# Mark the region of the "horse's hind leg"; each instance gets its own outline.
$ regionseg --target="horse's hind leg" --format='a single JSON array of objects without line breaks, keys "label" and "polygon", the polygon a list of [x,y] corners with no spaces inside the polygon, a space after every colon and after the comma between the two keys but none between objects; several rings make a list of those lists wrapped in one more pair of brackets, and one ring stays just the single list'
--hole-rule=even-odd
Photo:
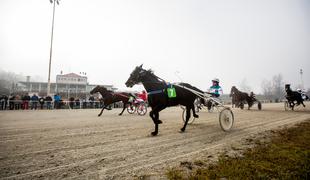
[{"label": "horse's hind leg", "polygon": [[302,100],[301,103],[303,106],[304,107],[306,107],[304,103],[303,102]]},{"label": "horse's hind leg", "polygon": [[183,127],[181,128],[181,132],[184,132],[188,123],[188,122],[190,118],[190,111],[193,107],[186,106],[186,120]]},{"label": "horse's hind leg", "polygon": [[191,107],[193,114],[193,115],[195,118],[199,118],[199,114],[198,116],[195,111],[195,107],[194,104],[192,109]]}]

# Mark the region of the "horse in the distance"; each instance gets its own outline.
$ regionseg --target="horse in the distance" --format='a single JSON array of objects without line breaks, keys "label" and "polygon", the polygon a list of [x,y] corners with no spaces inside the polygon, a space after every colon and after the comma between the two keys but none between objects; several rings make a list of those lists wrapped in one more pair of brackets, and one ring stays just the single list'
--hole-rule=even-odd
[{"label": "horse in the distance", "polygon": [[[144,87],[148,93],[148,102],[152,109],[150,113],[150,117],[151,117],[155,125],[155,131],[151,133],[154,136],[158,134],[158,126],[163,122],[159,118],[159,112],[166,108],[171,106],[182,105],[186,107],[186,121],[181,129],[181,132],[184,132],[188,123],[188,121],[191,115],[191,110],[192,110],[194,117],[198,118],[198,116],[195,112],[194,106],[194,102],[197,97],[198,96],[191,92],[190,91],[178,86],[173,86],[175,89],[176,97],[168,97],[168,88],[171,88],[171,85],[167,84],[164,80],[156,76],[151,70],[147,70],[143,69],[142,66],[138,66],[134,69],[126,83],[125,83],[127,87],[132,87],[137,84],[142,83]],[[180,83],[179,85],[198,91],[202,93],[204,92],[186,83]]]},{"label": "horse in the distance", "polygon": [[98,115],[99,116],[101,116],[103,112],[104,109],[107,109],[108,106],[116,102],[118,102],[122,101],[123,103],[123,109],[121,113],[118,114],[121,115],[122,115],[128,104],[130,104],[129,101],[129,97],[130,97],[129,93],[123,92],[116,93],[112,91],[107,90],[105,87],[101,86],[97,86],[92,90],[91,89],[90,94],[93,94],[98,92],[101,94],[103,103],[104,104],[101,111]]},{"label": "horse in the distance", "polygon": [[[286,97],[286,98],[289,104],[292,109],[293,110],[294,110],[294,106],[297,105],[297,106],[301,104],[302,104],[304,108],[305,106],[303,102],[304,101],[302,97],[302,94],[296,91],[292,91],[290,87],[290,84],[286,84],[285,86],[285,90],[287,94]],[[296,100],[296,105],[295,103]]]},{"label": "horse in the distance", "polygon": [[253,99],[255,98],[249,96],[247,93],[239,91],[235,86],[232,86],[231,90],[230,97],[232,97],[232,105],[235,105],[236,109],[237,108],[241,107],[239,108],[243,109],[244,102],[247,102],[248,106],[248,109],[250,109],[254,103],[254,101],[257,99]]}]

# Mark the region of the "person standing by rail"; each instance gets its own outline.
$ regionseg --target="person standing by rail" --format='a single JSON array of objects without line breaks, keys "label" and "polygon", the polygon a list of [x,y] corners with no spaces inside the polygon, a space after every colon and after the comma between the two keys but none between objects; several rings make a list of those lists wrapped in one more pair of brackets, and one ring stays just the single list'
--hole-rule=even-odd
[{"label": "person standing by rail", "polygon": [[23,103],[23,108],[24,110],[28,110],[29,108],[29,103],[31,99],[28,93],[26,93],[23,97],[22,99]]},{"label": "person standing by rail", "polygon": [[48,95],[45,99],[47,105],[47,109],[52,109],[51,102],[53,101],[52,97]]},{"label": "person standing by rail", "polygon": [[12,93],[9,97],[9,110],[14,110],[14,105],[15,107],[14,103],[15,104],[14,100],[15,102],[15,95],[13,94]]},{"label": "person standing by rail", "polygon": [[44,97],[43,96],[39,98],[40,108],[42,110],[43,110],[45,101]]},{"label": "person standing by rail", "polygon": [[36,110],[37,109],[37,105],[39,100],[38,96],[36,94],[33,94],[32,98],[31,96],[31,110],[34,109]]},{"label": "person standing by rail", "polygon": [[5,94],[3,94],[0,99],[0,110],[6,110],[7,106],[8,98]]},{"label": "person standing by rail", "polygon": [[59,109],[60,107],[60,102],[61,98],[59,94],[55,94],[54,97],[54,109]]}]

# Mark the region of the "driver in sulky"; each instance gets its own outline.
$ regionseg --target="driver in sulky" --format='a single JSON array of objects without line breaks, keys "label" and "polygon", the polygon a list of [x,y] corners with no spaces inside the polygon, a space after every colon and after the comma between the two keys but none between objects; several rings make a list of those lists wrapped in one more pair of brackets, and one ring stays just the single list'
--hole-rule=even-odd
[{"label": "driver in sulky", "polygon": [[223,92],[222,88],[219,84],[220,82],[218,78],[214,78],[212,81],[212,85],[209,89],[209,93],[213,94],[212,95],[212,97],[220,97],[221,94],[222,96]]},{"label": "driver in sulky", "polygon": [[[208,92],[212,94],[210,95],[213,97],[219,98],[223,93],[222,87],[219,84],[220,82],[218,78],[214,78],[212,81],[212,87],[211,85]],[[213,102],[209,101],[207,103],[208,110],[210,111],[212,107],[212,103]]]},{"label": "driver in sulky", "polygon": [[147,102],[147,94],[145,90],[143,90],[142,93],[136,93],[138,94],[130,93],[129,95],[129,99],[128,103],[129,101],[133,106],[133,104],[137,104]]}]

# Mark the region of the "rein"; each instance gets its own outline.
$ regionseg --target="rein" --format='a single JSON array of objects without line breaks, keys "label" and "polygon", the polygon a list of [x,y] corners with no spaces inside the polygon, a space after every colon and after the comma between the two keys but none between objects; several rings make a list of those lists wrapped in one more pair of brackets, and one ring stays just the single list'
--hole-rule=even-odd
[{"label": "rein", "polygon": [[103,92],[104,91],[98,91],[103,97],[109,94],[113,95],[111,96],[116,96],[117,95],[125,98],[129,98],[129,97],[121,93],[116,93],[107,91]]},{"label": "rein", "polygon": [[129,98],[129,97],[121,93],[112,93],[113,96],[117,95],[120,96],[127,98]]}]

